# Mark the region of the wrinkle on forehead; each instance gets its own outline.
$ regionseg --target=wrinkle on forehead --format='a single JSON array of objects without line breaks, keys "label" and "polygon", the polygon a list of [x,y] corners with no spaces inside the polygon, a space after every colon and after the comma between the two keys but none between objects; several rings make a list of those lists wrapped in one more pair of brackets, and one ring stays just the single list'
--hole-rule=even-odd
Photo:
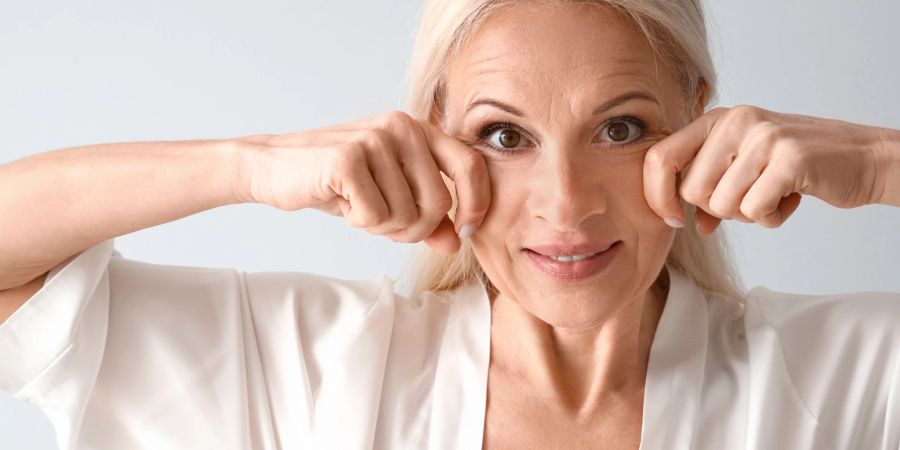
[{"label": "wrinkle on forehead", "polygon": [[487,97],[507,103],[521,110],[526,117],[531,115],[529,110],[538,103],[545,102],[544,105],[551,114],[560,102],[567,104],[567,110],[575,114],[578,104],[591,111],[606,98],[621,94],[628,90],[644,91],[653,96],[658,96],[657,82],[644,71],[629,67],[622,67],[615,70],[599,74],[592,74],[562,83],[558,78],[532,77],[513,70],[499,68],[495,70],[485,71],[479,76],[472,76],[460,85],[463,103],[459,105],[459,112],[463,113],[475,100]]},{"label": "wrinkle on forehead", "polygon": [[571,114],[582,107],[593,107],[602,100],[595,97],[619,94],[629,88],[647,91],[663,101],[669,82],[666,70],[661,71],[655,54],[646,37],[633,22],[607,7],[591,5],[591,9],[604,11],[602,15],[586,15],[579,9],[562,10],[562,14],[528,10],[532,5],[518,6],[498,11],[486,19],[461,49],[449,68],[445,95],[466,102],[461,104],[446,99],[445,120],[448,108],[462,113],[470,103],[483,94],[525,109],[532,107],[553,118],[564,111]]},{"label": "wrinkle on forehead", "polygon": [[572,54],[563,61],[548,61],[542,57],[548,55],[533,52],[521,51],[513,44],[509,46],[497,45],[482,46],[461,54],[451,66],[450,71],[465,78],[472,78],[497,72],[526,73],[538,74],[553,71],[565,73],[576,73],[585,71],[592,73],[621,70],[628,68],[642,74],[645,69],[656,67],[656,60],[649,53],[645,57],[635,56],[634,52],[640,54],[640,48],[624,48],[617,54],[611,55]]}]

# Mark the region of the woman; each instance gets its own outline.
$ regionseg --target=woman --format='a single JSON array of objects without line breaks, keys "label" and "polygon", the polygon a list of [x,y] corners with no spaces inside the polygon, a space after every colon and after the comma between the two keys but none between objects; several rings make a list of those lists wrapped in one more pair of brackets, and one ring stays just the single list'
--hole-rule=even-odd
[{"label": "woman", "polygon": [[[41,407],[55,425],[61,449],[71,448],[896,448],[900,442],[900,294],[882,293],[809,296],[738,287],[716,228],[722,218],[777,227],[790,217],[804,193],[844,208],[876,203],[900,206],[900,131],[778,113],[746,106],[704,112],[716,86],[698,1],[520,2],[435,0],[424,11],[413,61],[410,113],[390,113],[343,125],[279,136],[252,136],[236,140],[114,144],[59,150],[8,163],[0,168],[0,230],[4,236],[0,264],[5,312],[0,317],[0,388]],[[124,259],[113,250],[112,238],[224,204],[260,202],[288,211],[310,208],[345,217],[350,225],[403,242],[423,241],[431,247],[414,265],[418,278],[411,296],[395,294],[393,279],[345,281],[305,273],[260,273],[155,265]]]}]

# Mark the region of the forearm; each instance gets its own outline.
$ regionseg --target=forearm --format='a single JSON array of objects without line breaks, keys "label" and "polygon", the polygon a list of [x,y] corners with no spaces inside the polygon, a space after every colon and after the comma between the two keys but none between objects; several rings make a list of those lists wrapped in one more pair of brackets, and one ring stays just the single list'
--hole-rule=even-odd
[{"label": "forearm", "polygon": [[201,211],[243,201],[236,192],[242,175],[243,149],[237,141],[203,141],[147,142],[95,145],[50,151],[0,165],[0,290],[24,284],[70,256],[104,240],[188,216]]},{"label": "forearm", "polygon": [[884,169],[882,173],[881,193],[875,203],[895,206],[900,207],[900,130],[884,129],[882,134],[881,157],[882,161],[881,165]]}]

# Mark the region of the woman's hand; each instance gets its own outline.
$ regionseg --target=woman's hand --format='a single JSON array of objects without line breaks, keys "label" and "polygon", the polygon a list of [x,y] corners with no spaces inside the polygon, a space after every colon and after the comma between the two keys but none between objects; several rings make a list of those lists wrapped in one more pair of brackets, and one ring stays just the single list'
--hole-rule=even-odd
[{"label": "woman's hand", "polygon": [[[662,219],[675,218],[683,226],[686,218],[676,195],[698,207],[696,211],[698,230],[707,235],[713,232],[722,219],[734,219],[771,228],[780,226],[799,206],[801,194],[813,195],[839,208],[852,208],[882,201],[891,166],[897,158],[889,154],[884,141],[887,130],[834,120],[773,112],[750,106],[739,106],[734,108],[716,108],[706,113],[687,126],[654,145],[646,154],[643,175],[645,195],[650,206]],[[680,184],[676,185],[676,175],[681,171]]]},{"label": "woman's hand", "polygon": [[[343,216],[352,227],[364,228],[371,234],[385,235],[395,241],[408,243],[422,241],[444,255],[458,250],[460,243],[458,235],[464,225],[469,225],[466,235],[479,226],[488,209],[491,196],[487,168],[482,154],[459,142],[428,122],[419,121],[402,112],[390,112],[350,123],[283,135],[246,137],[243,141],[251,143],[245,179],[239,189],[245,201],[267,204],[286,211],[314,208],[335,216]],[[442,179],[441,171],[449,177],[456,190],[459,205],[452,223],[447,214],[453,206],[451,195]]]}]

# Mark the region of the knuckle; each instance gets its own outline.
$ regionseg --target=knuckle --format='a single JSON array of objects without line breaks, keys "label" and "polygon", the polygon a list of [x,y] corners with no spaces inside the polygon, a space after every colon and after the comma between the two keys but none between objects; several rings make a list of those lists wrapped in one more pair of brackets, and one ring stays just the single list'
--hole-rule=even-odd
[{"label": "knuckle", "polygon": [[659,143],[649,148],[645,155],[645,164],[655,168],[661,168],[666,166],[667,156],[669,149],[667,145]]},{"label": "knuckle", "polygon": [[[368,208],[367,211],[358,213],[358,218],[356,227],[361,228],[377,230],[383,230],[385,224],[389,218],[389,213],[382,208]],[[380,234],[384,231],[372,231],[376,234]]]},{"label": "knuckle", "polygon": [[761,120],[763,117],[763,110],[755,106],[743,104],[736,106],[730,110],[729,114],[733,120],[736,120],[737,122],[747,124]]},{"label": "knuckle", "polygon": [[439,215],[441,216],[449,212],[452,207],[452,199],[448,191],[442,189],[440,193],[436,196],[432,202],[429,202],[429,205],[424,209],[430,212],[433,211],[435,215]]},{"label": "knuckle", "polygon": [[397,124],[407,124],[412,118],[410,115],[403,111],[395,110],[385,113],[388,123]]},{"label": "knuckle", "polygon": [[372,215],[363,213],[357,206],[353,207],[357,210],[347,214],[346,218],[348,223],[352,226],[356,228],[361,228],[365,229],[374,228],[378,223],[374,221]]},{"label": "knuckle", "polygon": [[389,212],[379,208],[372,211],[365,219],[366,226],[373,227],[383,224],[389,220]]},{"label": "knuckle", "polygon": [[679,195],[688,202],[696,205],[704,201],[708,196],[705,190],[693,183],[683,183],[679,188]]},{"label": "knuckle", "polygon": [[770,158],[774,162],[779,166],[785,168],[790,173],[797,173],[800,168],[806,166],[809,161],[807,161],[808,153],[804,152],[800,143],[791,137],[780,139],[777,145],[773,146]]},{"label": "knuckle", "polygon": [[362,153],[359,145],[354,143],[338,145],[334,157],[334,165],[336,170],[340,172],[351,172],[358,166],[362,159]]},{"label": "knuckle", "polygon": [[720,197],[713,196],[710,200],[709,204],[709,208],[712,213],[718,217],[723,218],[728,218],[733,217],[737,215],[734,206],[729,203],[724,199]]},{"label": "knuckle", "polygon": [[399,212],[397,216],[396,220],[399,225],[404,228],[408,227],[417,222],[419,218],[419,213],[415,207],[410,207],[402,209],[404,211]]},{"label": "knuckle", "polygon": [[760,209],[758,205],[753,204],[746,202],[741,204],[739,209],[742,214],[749,219],[755,222],[759,222],[765,215]]},{"label": "knuckle", "polygon": [[785,173],[794,174],[800,173],[801,169],[807,165],[807,164],[804,152],[797,151],[793,145],[788,144],[784,146],[780,146],[772,156],[772,165],[782,169]]},{"label": "knuckle", "polygon": [[765,146],[772,148],[786,137],[785,128],[773,122],[766,120],[755,123],[754,130],[757,134]]},{"label": "knuckle", "polygon": [[402,111],[396,110],[384,114],[383,128],[397,133],[403,135],[407,134],[411,127],[414,120],[408,113]]},{"label": "knuckle", "polygon": [[720,120],[721,123],[729,128],[745,128],[754,122],[754,118],[752,117],[753,113],[750,106],[744,105],[739,105],[730,109]]},{"label": "knuckle", "polygon": [[367,228],[370,226],[361,218],[355,216],[351,214],[345,217],[346,221],[351,227],[358,228]]},{"label": "knuckle", "polygon": [[480,153],[473,151],[468,151],[461,158],[461,164],[464,175],[470,178],[473,176],[480,176],[485,174],[487,170],[486,164],[483,157]]},{"label": "knuckle", "polygon": [[392,143],[392,140],[388,132],[380,128],[370,128],[366,134],[365,139],[366,144],[373,150],[381,151],[390,148]]}]

